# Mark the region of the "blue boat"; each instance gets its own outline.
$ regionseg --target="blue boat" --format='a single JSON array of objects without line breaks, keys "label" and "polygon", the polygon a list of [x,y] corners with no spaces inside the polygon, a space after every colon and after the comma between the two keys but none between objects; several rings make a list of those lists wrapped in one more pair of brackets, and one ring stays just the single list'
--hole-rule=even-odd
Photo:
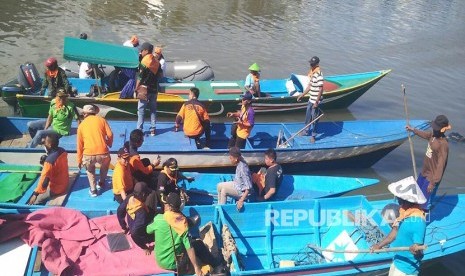
[{"label": "blue boat", "polygon": [[[380,211],[393,200],[369,201],[363,196],[350,197],[267,203],[246,203],[243,212],[238,212],[235,207],[230,205],[216,206],[194,206],[183,209],[186,215],[196,213],[200,215],[200,226],[211,221],[215,231],[218,249],[227,244],[238,251],[229,258],[232,264],[231,275],[346,275],[385,270],[389,268],[394,253],[388,252],[374,254],[366,253],[371,245],[384,237],[391,229],[388,223],[382,218]],[[462,226],[464,222],[462,209],[465,205],[465,194],[441,196],[433,202],[434,208],[428,218],[425,241],[427,248],[424,252],[423,264],[441,257],[465,250],[465,230]],[[0,213],[30,212],[25,209],[0,209]],[[90,217],[107,215],[105,211],[83,212]],[[28,269],[33,265],[36,256],[34,250],[30,258]]]},{"label": "blue boat", "polygon": [[[403,143],[408,138],[404,120],[358,120],[356,121],[321,122],[318,126],[318,135],[315,143],[311,143],[309,137],[296,135],[303,127],[303,123],[256,123],[250,135],[242,152],[245,159],[252,168],[256,169],[264,165],[264,152],[269,148],[275,148],[278,156],[278,161],[283,167],[286,173],[295,172],[306,172],[319,169],[360,168],[370,167],[394,149]],[[157,135],[152,137],[147,133],[144,143],[139,149],[141,156],[154,159],[161,154],[163,161],[170,157],[176,158],[181,169],[193,171],[210,170],[225,171],[234,169],[228,157],[227,143],[230,136],[231,128],[231,123],[213,123],[210,149],[197,149],[195,141],[186,137],[182,131],[174,132],[174,123],[164,122],[157,122]],[[27,134],[27,122],[35,118],[0,117],[0,160],[6,163],[36,165],[43,152],[42,148],[26,148],[26,144],[30,138]],[[136,126],[136,122],[124,121],[109,121],[110,126],[114,133],[114,142],[111,151],[113,155],[112,160],[116,160],[116,152],[129,138],[129,134]],[[72,135],[60,138],[60,146],[68,151],[68,158],[70,167],[77,167],[76,158],[76,122],[72,127]],[[429,122],[425,120],[410,120],[410,126],[424,130],[429,127]],[[28,159],[22,158],[22,153],[28,153]]]},{"label": "blue boat", "polygon": [[[285,175],[277,193],[274,198],[275,201],[284,201],[310,199],[337,196],[347,192],[378,184],[380,180],[368,178],[336,177],[325,176]],[[46,204],[49,206],[64,206],[89,213],[95,210],[105,210],[106,213],[115,213],[118,206],[117,202],[113,200],[113,194],[110,180],[107,184],[105,189],[101,190],[98,198],[91,198],[88,194],[89,184],[87,176],[84,170],[71,169],[68,192],[66,195],[59,196]],[[188,192],[190,199],[187,205],[207,205],[216,204],[218,197],[216,187],[217,183],[233,179],[233,174],[193,173],[183,173],[187,176],[194,177],[194,181],[189,183],[187,180],[182,180],[177,184]],[[32,179],[35,175],[35,181],[29,184],[29,188],[17,199],[13,201],[5,203],[0,203],[0,207],[17,208],[43,208],[40,206],[27,206],[26,204],[37,186],[39,172],[35,166],[13,166],[6,164],[0,164],[0,187],[7,184],[5,180],[12,176],[15,179]],[[112,171],[110,170],[108,179],[111,179]]]}]

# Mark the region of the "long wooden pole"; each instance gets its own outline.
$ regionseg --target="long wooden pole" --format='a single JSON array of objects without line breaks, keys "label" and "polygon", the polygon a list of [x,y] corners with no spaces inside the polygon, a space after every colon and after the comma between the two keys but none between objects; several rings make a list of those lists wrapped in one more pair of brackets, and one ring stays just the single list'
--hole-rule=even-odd
[{"label": "long wooden pole", "polygon": [[[371,251],[370,249],[350,250],[338,250],[322,248],[317,246],[309,245],[308,246],[308,247],[316,250],[321,251],[336,253],[373,253],[371,254],[378,253],[399,252],[404,251],[408,251],[411,249],[408,247],[400,247],[384,248],[376,250]],[[427,245],[421,245],[416,248],[419,250],[425,250],[428,248]]]},{"label": "long wooden pole", "polygon": [[[407,133],[410,147],[410,152],[412,161],[414,177],[417,178],[418,174],[417,173],[416,164],[414,154],[413,141],[410,134],[407,129]],[[409,125],[409,117],[407,103],[407,99],[405,91],[405,87],[402,83],[401,87],[403,94],[404,103],[404,107],[406,118],[406,124]]]},{"label": "long wooden pole", "polygon": [[303,131],[309,127],[312,124],[324,115],[324,113],[322,113],[314,119],[297,132],[291,136],[288,140],[284,142],[279,145],[278,144],[278,148],[283,146],[287,144],[291,141],[298,135]]}]

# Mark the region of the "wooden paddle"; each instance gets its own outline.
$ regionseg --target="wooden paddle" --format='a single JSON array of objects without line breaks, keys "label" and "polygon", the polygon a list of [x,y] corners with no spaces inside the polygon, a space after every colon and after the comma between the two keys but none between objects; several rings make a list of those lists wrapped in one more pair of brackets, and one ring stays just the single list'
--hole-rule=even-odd
[{"label": "wooden paddle", "polygon": [[[337,253],[368,253],[372,254],[377,253],[383,253],[394,252],[409,251],[411,247],[404,246],[406,247],[398,247],[384,248],[371,251],[370,249],[350,250],[339,250],[322,248],[317,246],[312,245],[308,245],[308,247],[316,250],[321,251]],[[420,250],[425,250],[429,247],[426,245],[421,245],[417,247]]]},{"label": "wooden paddle", "polygon": [[[413,141],[410,134],[409,135],[408,130],[406,130],[407,132],[410,148],[410,152],[412,161],[414,176],[416,178],[418,176],[416,166],[415,158],[414,156]],[[404,107],[406,118],[406,124],[409,125],[409,118],[407,104],[407,100],[405,91],[405,87],[402,83],[401,87],[403,94],[404,103]]]}]

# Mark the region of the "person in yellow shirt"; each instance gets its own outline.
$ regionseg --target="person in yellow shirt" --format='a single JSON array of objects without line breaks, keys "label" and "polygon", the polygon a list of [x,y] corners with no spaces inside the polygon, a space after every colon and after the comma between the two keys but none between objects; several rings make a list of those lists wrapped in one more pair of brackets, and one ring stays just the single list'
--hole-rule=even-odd
[{"label": "person in yellow shirt", "polygon": [[114,197],[114,200],[121,204],[125,200],[128,195],[133,192],[134,187],[134,183],[129,164],[129,157],[130,159],[129,149],[125,147],[119,149],[118,154],[118,159],[113,172],[112,181]]},{"label": "person in yellow shirt", "polygon": [[[86,169],[90,187],[89,192],[92,198],[97,196],[97,189],[102,189],[105,184],[105,180],[107,176],[108,171],[111,160],[109,149],[112,145],[113,141],[113,133],[107,121],[103,118],[97,115],[98,111],[97,107],[93,105],[86,105],[83,107],[84,119],[79,126],[77,132],[77,161],[79,169],[84,166]],[[100,178],[97,186],[95,172],[97,162],[100,166]]]},{"label": "person in yellow shirt", "polygon": [[200,92],[198,88],[191,88],[189,94],[189,100],[185,103],[182,106],[176,117],[175,124],[175,130],[177,132],[182,122],[184,134],[188,137],[195,140],[197,148],[202,148],[200,137],[205,133],[206,143],[206,147],[210,147],[210,139],[211,133],[209,116],[207,112],[206,108],[198,99]]},{"label": "person in yellow shirt", "polygon": [[253,96],[250,92],[246,92],[242,97],[242,106],[240,111],[234,112],[228,112],[226,117],[233,117],[237,120],[233,124],[231,128],[231,137],[228,143],[228,148],[235,147],[242,149],[245,147],[247,138],[248,138],[254,125],[254,119],[255,115],[254,110],[252,106],[252,102]]}]

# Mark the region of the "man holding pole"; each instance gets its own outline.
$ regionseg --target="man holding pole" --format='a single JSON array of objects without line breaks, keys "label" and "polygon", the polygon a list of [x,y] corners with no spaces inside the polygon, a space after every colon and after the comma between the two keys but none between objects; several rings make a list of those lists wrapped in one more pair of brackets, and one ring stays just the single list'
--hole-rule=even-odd
[{"label": "man holding pole", "polygon": [[[310,81],[308,85],[301,95],[298,96],[297,101],[300,102],[303,96],[310,92],[309,100],[306,111],[305,125],[308,127],[306,136],[310,135],[310,142],[313,143],[315,142],[316,130],[318,120],[313,120],[318,117],[320,113],[319,105],[323,98],[323,88],[324,78],[319,66],[319,59],[316,55],[309,60],[311,68],[308,74]],[[310,122],[315,121],[312,123]]]},{"label": "man holding pole", "polygon": [[399,215],[393,225],[391,231],[386,238],[371,248],[372,253],[391,243],[393,247],[409,247],[409,251],[399,251],[394,255],[392,264],[389,271],[389,276],[416,275],[420,272],[421,259],[423,258],[423,247],[426,229],[425,212],[421,209],[420,205],[425,203],[426,199],[415,179],[411,176],[389,185],[388,189],[397,199],[400,206]]},{"label": "man holding pole", "polygon": [[447,139],[445,136],[445,131],[450,130],[451,126],[448,119],[445,115],[438,115],[432,123],[431,122],[432,131],[423,131],[413,128],[409,125],[405,126],[407,130],[412,132],[422,138],[428,140],[428,144],[423,163],[422,171],[418,174],[417,182],[426,197],[426,203],[422,205],[422,209],[429,210],[431,203],[435,196],[445,170],[447,164],[449,148]]}]

